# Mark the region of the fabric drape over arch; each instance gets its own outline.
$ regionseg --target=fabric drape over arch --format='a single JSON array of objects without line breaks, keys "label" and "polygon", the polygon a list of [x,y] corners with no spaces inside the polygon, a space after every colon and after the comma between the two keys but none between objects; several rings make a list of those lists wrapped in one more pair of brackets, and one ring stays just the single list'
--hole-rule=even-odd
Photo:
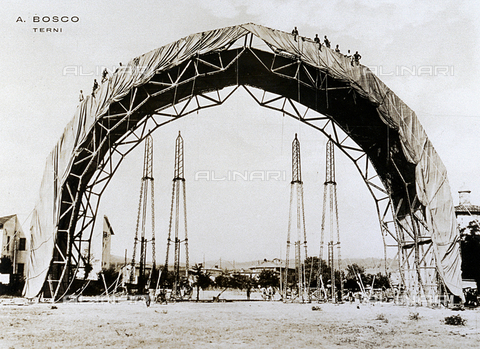
[{"label": "fabric drape over arch", "polygon": [[73,158],[78,147],[86,138],[97,120],[106,114],[110,106],[124,97],[135,87],[145,84],[157,73],[178,65],[197,55],[226,49],[250,32],[274,51],[296,56],[302,61],[327,73],[334,78],[346,82],[359,94],[374,104],[382,121],[391,128],[398,131],[404,155],[409,162],[415,165],[416,188],[419,199],[425,207],[439,273],[449,290],[456,295],[461,295],[461,262],[459,248],[459,236],[446,169],[432,145],[414,112],[404,103],[376,76],[365,66],[352,66],[349,58],[323,46],[320,52],[317,44],[308,38],[296,37],[288,33],[249,23],[190,35],[135,58],[125,66],[120,67],[109,79],[100,85],[94,97],[89,95],[82,101],[57,144],[48,156],[37,202],[33,214],[30,227],[30,255],[24,295],[29,298],[37,296],[41,290],[47,276],[53,253],[57,231],[56,227],[60,213],[60,201],[62,186],[72,166]]}]

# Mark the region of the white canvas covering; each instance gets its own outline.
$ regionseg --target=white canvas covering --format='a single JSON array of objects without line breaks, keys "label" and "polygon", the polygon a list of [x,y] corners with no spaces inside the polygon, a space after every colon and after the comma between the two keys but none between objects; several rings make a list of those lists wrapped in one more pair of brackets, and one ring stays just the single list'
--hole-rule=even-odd
[{"label": "white canvas covering", "polygon": [[195,55],[224,49],[250,32],[263,41],[275,51],[294,54],[306,63],[321,69],[335,78],[348,82],[357,92],[377,105],[379,115],[386,125],[399,131],[404,154],[408,161],[416,165],[416,186],[421,203],[425,205],[439,271],[446,285],[453,294],[461,295],[461,262],[458,242],[459,237],[451,194],[445,167],[427,137],[414,112],[407,106],[377,77],[365,66],[352,66],[349,58],[324,47],[320,51],[316,43],[309,39],[294,38],[291,34],[253,24],[245,24],[191,35],[147,53],[136,58],[114,73],[109,80],[99,86],[95,98],[88,96],[79,106],[72,120],[67,126],[63,135],[48,158],[40,190],[40,195],[34,210],[31,226],[31,251],[24,295],[29,298],[37,296],[41,289],[47,275],[54,247],[60,194],[61,187],[70,170],[72,158],[76,148],[88,133],[95,121],[106,113],[111,104],[122,99],[133,88],[146,83],[157,73],[179,64]]}]

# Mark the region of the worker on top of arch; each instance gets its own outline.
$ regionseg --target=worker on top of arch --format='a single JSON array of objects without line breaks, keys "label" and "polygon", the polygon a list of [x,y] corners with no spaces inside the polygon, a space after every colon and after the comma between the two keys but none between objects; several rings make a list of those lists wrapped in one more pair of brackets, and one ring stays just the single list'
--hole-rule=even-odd
[{"label": "worker on top of arch", "polygon": [[92,97],[95,97],[95,93],[98,88],[98,83],[96,79],[94,79],[92,91]]},{"label": "worker on top of arch", "polygon": [[361,55],[360,55],[357,50],[356,52],[353,56],[354,61],[356,66],[359,66],[360,64]]},{"label": "worker on top of arch", "polygon": [[108,72],[106,68],[103,71],[102,75],[102,79],[101,81],[102,83],[106,81],[107,79],[108,81]]},{"label": "worker on top of arch", "polygon": [[317,44],[318,44],[319,49],[321,52],[321,48],[322,44],[318,36],[318,34],[315,34],[314,42]]},{"label": "worker on top of arch", "polygon": [[292,35],[294,35],[294,40],[296,41],[297,36],[299,35],[298,32],[296,25],[292,31]]},{"label": "worker on top of arch", "polygon": [[324,43],[327,48],[330,48],[330,42],[325,34],[324,39]]}]

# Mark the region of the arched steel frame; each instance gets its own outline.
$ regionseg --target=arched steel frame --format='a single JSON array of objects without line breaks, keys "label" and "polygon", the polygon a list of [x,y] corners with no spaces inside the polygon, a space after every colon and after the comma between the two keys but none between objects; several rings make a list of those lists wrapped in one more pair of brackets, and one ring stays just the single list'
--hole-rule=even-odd
[{"label": "arched steel frame", "polygon": [[[67,294],[77,272],[85,268],[88,263],[93,232],[101,196],[124,158],[151,133],[160,127],[199,110],[221,105],[239,88],[243,88],[260,106],[276,110],[318,130],[332,141],[355,165],[374,200],[387,256],[387,248],[393,247],[400,277],[408,295],[418,301],[420,296],[429,301],[438,294],[442,283],[437,274],[431,239],[425,219],[424,206],[419,202],[415,190],[414,165],[407,162],[401,150],[398,133],[379,120],[374,104],[358,94],[348,82],[335,79],[328,72],[309,65],[293,55],[273,49],[266,51],[264,41],[257,45],[255,36],[249,33],[223,50],[197,55],[165,71],[160,71],[147,83],[133,88],[122,100],[111,104],[107,113],[98,118],[87,137],[76,149],[71,170],[63,184],[54,251],[47,278],[42,291],[44,296],[58,300]],[[385,256],[385,271],[392,271]]]}]

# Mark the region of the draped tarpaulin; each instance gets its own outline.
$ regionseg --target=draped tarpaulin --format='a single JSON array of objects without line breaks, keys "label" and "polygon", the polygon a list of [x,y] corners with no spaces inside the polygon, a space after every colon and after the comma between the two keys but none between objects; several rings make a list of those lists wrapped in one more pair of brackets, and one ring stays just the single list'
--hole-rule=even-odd
[{"label": "draped tarpaulin", "polygon": [[361,95],[376,105],[379,116],[385,124],[398,131],[405,156],[408,161],[416,165],[416,185],[419,199],[426,208],[429,227],[432,237],[438,269],[446,285],[453,294],[461,295],[461,264],[458,241],[459,237],[450,189],[445,168],[427,137],[414,112],[407,106],[377,77],[365,66],[352,66],[349,58],[323,47],[321,51],[311,39],[296,37],[290,34],[253,24],[245,24],[191,35],[140,56],[129,62],[127,66],[121,67],[104,83],[99,86],[94,98],[88,96],[79,106],[72,121],[68,124],[62,137],[48,158],[40,190],[40,196],[35,207],[31,225],[31,245],[30,258],[24,295],[28,297],[35,297],[40,292],[47,275],[54,247],[59,210],[60,190],[70,170],[75,151],[89,133],[96,120],[106,114],[111,104],[120,100],[135,87],[147,83],[156,73],[167,70],[197,55],[225,49],[237,40],[250,33],[262,40],[274,51],[295,55],[308,64],[324,71],[334,78],[347,82]]}]

